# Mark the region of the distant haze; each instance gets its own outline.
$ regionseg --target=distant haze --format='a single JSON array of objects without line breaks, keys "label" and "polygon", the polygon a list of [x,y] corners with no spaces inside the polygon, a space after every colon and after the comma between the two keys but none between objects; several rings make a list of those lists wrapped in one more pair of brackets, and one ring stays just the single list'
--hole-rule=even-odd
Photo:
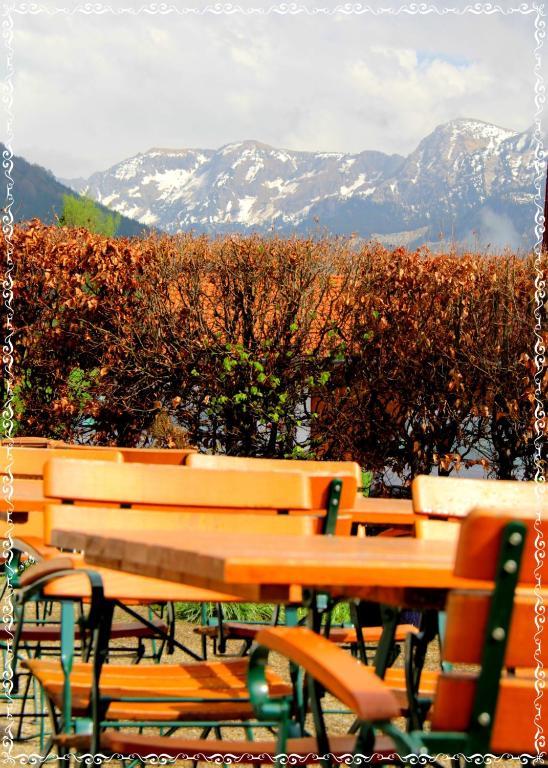
[{"label": "distant haze", "polygon": [[366,148],[407,155],[438,125],[459,117],[470,117],[523,132],[534,119],[534,15],[446,15],[350,16],[262,15],[115,15],[108,13],[64,15],[15,15],[14,152],[67,178],[89,175],[152,147],[183,148],[217,148],[228,143],[251,139],[292,150],[358,152]]}]

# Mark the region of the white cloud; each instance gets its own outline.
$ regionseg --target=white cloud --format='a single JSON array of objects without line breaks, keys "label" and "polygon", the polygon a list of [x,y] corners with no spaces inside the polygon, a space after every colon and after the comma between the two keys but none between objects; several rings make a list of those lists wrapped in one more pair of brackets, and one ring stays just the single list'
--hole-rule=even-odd
[{"label": "white cloud", "polygon": [[153,146],[180,147],[215,147],[249,138],[292,149],[356,152],[368,148],[406,154],[438,124],[459,116],[474,117],[519,130],[530,126],[534,117],[533,17],[516,15],[406,16],[204,15],[74,15],[70,16],[18,15],[15,33],[15,150],[63,176],[86,175]]}]

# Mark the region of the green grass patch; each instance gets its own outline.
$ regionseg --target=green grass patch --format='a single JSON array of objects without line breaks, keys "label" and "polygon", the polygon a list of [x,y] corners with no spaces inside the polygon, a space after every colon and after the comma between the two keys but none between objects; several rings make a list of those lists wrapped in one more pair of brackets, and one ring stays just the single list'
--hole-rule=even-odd
[{"label": "green grass patch", "polygon": [[[267,604],[239,603],[223,603],[223,611],[224,619],[228,621],[261,622],[270,622],[274,614],[275,606]],[[202,608],[200,604],[194,603],[176,603],[175,610],[177,618],[186,622],[200,624],[202,620]],[[340,603],[333,608],[332,619],[332,624],[344,624],[350,622],[350,611],[347,603]],[[207,609],[209,618],[215,616],[215,608],[214,604],[208,604]],[[303,608],[298,608],[298,618],[301,619],[305,617],[307,611]],[[281,616],[281,623],[285,622],[284,610],[282,607]]]}]

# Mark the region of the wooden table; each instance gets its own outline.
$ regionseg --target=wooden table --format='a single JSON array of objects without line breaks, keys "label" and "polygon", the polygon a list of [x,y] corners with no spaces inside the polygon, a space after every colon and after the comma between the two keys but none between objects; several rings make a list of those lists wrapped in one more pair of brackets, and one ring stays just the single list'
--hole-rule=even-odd
[{"label": "wooden table", "polygon": [[228,593],[256,602],[300,602],[301,588],[325,591],[335,596],[369,597],[373,590],[408,590],[432,593],[437,604],[449,589],[457,587],[478,587],[478,582],[455,577],[453,571],[456,542],[439,540],[433,548],[431,542],[409,538],[262,536],[238,534],[183,533],[160,531],[110,533],[106,536],[99,531],[53,531],[53,544],[61,548],[83,547],[87,563],[155,578],[164,579]]},{"label": "wooden table", "polygon": [[435,633],[434,612],[444,606],[448,590],[455,587],[474,588],[485,584],[455,577],[453,573],[456,541],[437,541],[435,547],[429,541],[406,538],[316,536],[260,536],[248,534],[219,534],[169,531],[124,532],[104,534],[99,531],[71,531],[53,530],[52,543],[61,548],[82,547],[89,564],[224,592],[255,602],[306,603],[311,609],[309,616],[313,626],[319,625],[315,593],[327,592],[336,598],[350,597],[376,601],[393,607],[384,609],[382,634],[375,656],[375,671],[383,678],[388,664],[401,608],[407,606],[427,609],[422,621],[423,641],[426,645]]}]

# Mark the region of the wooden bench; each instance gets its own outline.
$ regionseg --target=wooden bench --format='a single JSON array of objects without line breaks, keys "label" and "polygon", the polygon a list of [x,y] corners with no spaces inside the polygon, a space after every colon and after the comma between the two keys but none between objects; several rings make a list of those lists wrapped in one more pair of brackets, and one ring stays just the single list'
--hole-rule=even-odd
[{"label": "wooden bench", "polygon": [[[300,472],[248,472],[126,463],[115,465],[105,462],[53,458],[46,466],[44,473],[44,494],[60,502],[46,505],[44,516],[44,542],[49,545],[52,529],[76,530],[85,527],[115,532],[128,529],[201,530],[206,531],[251,530],[267,539],[270,532],[304,536],[322,530],[328,520],[335,522],[332,513],[349,506],[355,498],[357,481],[354,473],[338,476],[326,472],[310,475]],[[111,664],[104,667],[101,677],[101,696],[113,697],[104,714],[107,720],[120,718],[159,724],[167,718],[185,722],[188,718],[210,720],[247,718],[253,715],[245,691],[246,660],[183,665],[164,665],[161,670],[151,670],[146,683],[147,704],[116,702],[116,698],[136,694],[134,667]],[[64,679],[61,664],[55,661],[31,660],[26,664],[39,681],[54,707],[61,705],[60,680]],[[91,718],[92,663],[73,666],[73,715]],[[153,701],[165,695],[165,685],[180,684],[182,676],[188,680],[182,695],[207,698],[207,704]],[[33,572],[21,580],[22,592],[34,589]],[[55,579],[55,560],[47,562],[48,578]],[[288,686],[277,678],[272,678],[280,691],[287,692]],[[96,615],[107,616],[109,609],[106,603]],[[142,693],[145,678],[141,676],[137,692]],[[212,697],[220,700],[238,698],[237,702],[210,701]],[[147,580],[131,576],[138,586]],[[56,580],[62,595],[62,583],[65,578]],[[59,559],[74,563],[74,557]],[[51,591],[44,586],[44,592],[51,596]]]}]

